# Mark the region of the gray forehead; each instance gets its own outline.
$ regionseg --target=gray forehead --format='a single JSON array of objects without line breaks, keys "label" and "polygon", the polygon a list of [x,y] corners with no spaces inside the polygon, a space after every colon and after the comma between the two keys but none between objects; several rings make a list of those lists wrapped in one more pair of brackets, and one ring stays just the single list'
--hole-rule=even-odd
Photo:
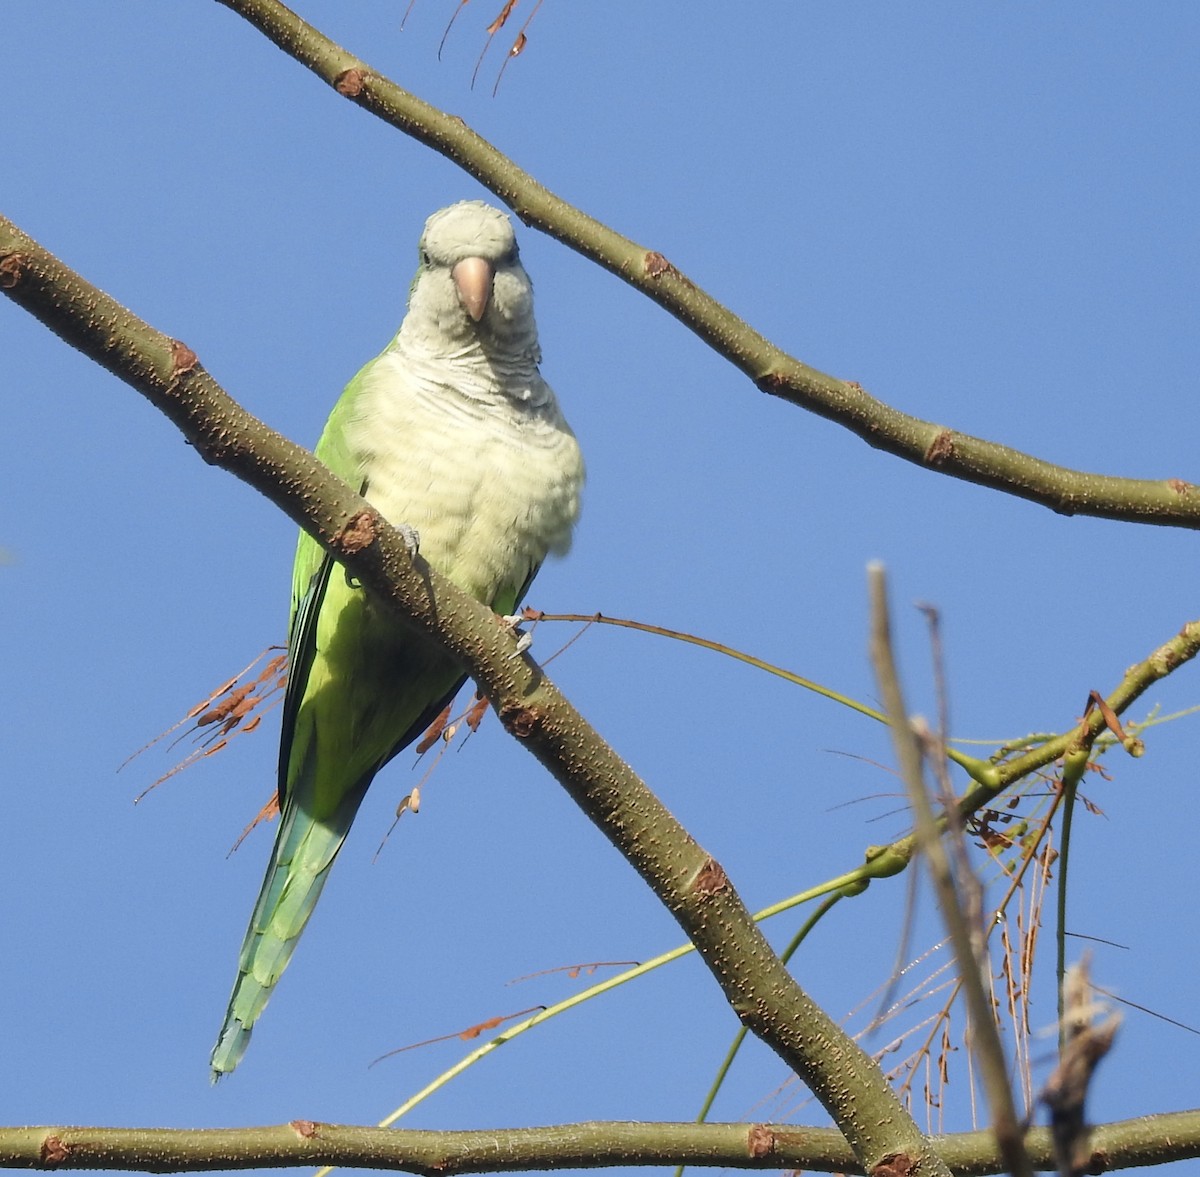
[{"label": "gray forehead", "polygon": [[422,239],[422,246],[433,258],[451,264],[467,256],[477,256],[497,260],[509,253],[514,246],[515,236],[509,219],[503,212],[480,201],[463,201],[435,213],[427,220]]}]

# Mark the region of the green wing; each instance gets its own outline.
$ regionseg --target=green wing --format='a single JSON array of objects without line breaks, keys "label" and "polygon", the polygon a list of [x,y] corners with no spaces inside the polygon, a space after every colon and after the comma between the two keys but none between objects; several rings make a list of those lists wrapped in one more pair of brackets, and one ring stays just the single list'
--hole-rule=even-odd
[{"label": "green wing", "polygon": [[[246,1048],[253,1027],[299,940],[368,786],[380,767],[416,738],[448,703],[466,677],[454,661],[377,607],[311,537],[302,532],[297,545],[289,642],[289,680],[285,695],[278,781],[281,816],[273,851],[239,957],[239,974],[211,1061],[214,1078],[235,1068]],[[366,480],[344,444],[344,422],[352,407],[361,372],[337,404],[315,453],[335,472],[366,493]]]}]

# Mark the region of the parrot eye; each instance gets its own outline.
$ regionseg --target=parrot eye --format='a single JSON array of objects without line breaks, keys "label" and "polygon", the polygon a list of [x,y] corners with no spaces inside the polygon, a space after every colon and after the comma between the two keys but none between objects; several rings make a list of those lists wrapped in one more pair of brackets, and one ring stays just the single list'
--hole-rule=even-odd
[{"label": "parrot eye", "polygon": [[429,251],[425,249],[420,249],[420,259],[422,266],[429,268],[432,264],[432,260]]}]

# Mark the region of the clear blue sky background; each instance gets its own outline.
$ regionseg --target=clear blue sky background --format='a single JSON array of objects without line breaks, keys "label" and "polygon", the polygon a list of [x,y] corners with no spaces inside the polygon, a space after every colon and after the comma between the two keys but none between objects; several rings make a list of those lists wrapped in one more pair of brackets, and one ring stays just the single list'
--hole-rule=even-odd
[{"label": "clear blue sky background", "polygon": [[[3,1117],[7,1122],[204,1125],[377,1120],[466,1049],[449,1042],[366,1067],[381,1052],[566,995],[584,982],[557,976],[506,988],[513,977],[580,961],[645,959],[679,942],[679,932],[620,859],[494,720],[440,765],[423,804],[371,862],[396,805],[418,778],[402,756],[375,784],[311,926],[237,1074],[213,1090],[205,1068],[272,833],[261,829],[230,859],[227,849],[271,792],[277,725],[131,804],[171,760],[156,752],[115,776],[116,765],[266,645],[284,639],[294,527],[244,485],[198,461],[165,418],[8,303],[0,306],[2,694],[3,772]],[[500,45],[469,84],[494,6],[471,4],[436,55],[453,2],[386,3],[305,0],[301,13],[387,75],[465,120],[561,195],[672,261],[782,347],[904,410],[1080,469],[1196,481],[1198,8],[1194,3],[1002,5],[545,3],[494,99]],[[934,708],[919,599],[943,610],[954,733],[999,739],[1069,726],[1087,699],[1196,615],[1193,534],[1070,518],[900,463],[828,423],[766,397],[653,304],[548,239],[523,231],[550,379],[585,448],[591,475],[575,552],[542,571],[531,605],[632,617],[724,640],[869,702],[864,564],[880,557],[892,575],[901,658],[915,709]],[[484,193],[457,169],[339,98],[215,2],[11,0],[6,4],[0,210],[140,316],[189,344],[232,395],[275,428],[310,445],[343,383],[388,340],[402,314],[421,223],[438,206]],[[559,683],[729,872],[751,906],[760,907],[854,866],[865,847],[905,831],[883,730],[832,703],[698,650],[610,630],[591,632],[551,668]],[[462,1127],[601,1118],[692,1118],[736,1023],[702,966],[690,958],[510,1044],[409,1116],[408,1126]],[[1123,945],[1093,947],[1096,979],[1133,1001],[1195,1024],[1194,797],[1198,720],[1152,730],[1143,761],[1109,758],[1113,780],[1087,783],[1104,817],[1080,816],[1070,928]],[[795,963],[799,979],[840,1019],[888,975],[907,897],[903,877],[841,906]],[[1200,1053],[1195,1036],[1132,1011],[1095,1090],[1095,1119],[1200,1104]],[[819,1120],[765,1049],[749,1048],[715,1113]],[[1149,697],[1169,711],[1200,702],[1196,670],[1187,667]],[[947,1125],[968,1123],[962,1054],[955,1057]],[[1048,969],[1034,986],[1033,1026],[1053,1022]],[[940,933],[923,913],[905,955],[917,957]],[[573,631],[545,626],[534,647],[545,658]],[[768,929],[783,944],[801,918],[792,914]],[[1052,1040],[1034,1049],[1044,1078]]]}]

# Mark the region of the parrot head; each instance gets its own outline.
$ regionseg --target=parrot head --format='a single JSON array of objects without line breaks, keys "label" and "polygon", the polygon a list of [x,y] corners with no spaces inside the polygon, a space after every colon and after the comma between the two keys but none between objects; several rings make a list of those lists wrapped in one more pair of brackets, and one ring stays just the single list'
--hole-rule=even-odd
[{"label": "parrot head", "polygon": [[521,350],[536,349],[537,341],[533,311],[532,284],[521,263],[512,223],[503,212],[480,201],[463,201],[436,212],[427,221],[420,242],[420,264],[409,296],[409,314],[443,336],[452,346],[461,347],[473,341]]}]

